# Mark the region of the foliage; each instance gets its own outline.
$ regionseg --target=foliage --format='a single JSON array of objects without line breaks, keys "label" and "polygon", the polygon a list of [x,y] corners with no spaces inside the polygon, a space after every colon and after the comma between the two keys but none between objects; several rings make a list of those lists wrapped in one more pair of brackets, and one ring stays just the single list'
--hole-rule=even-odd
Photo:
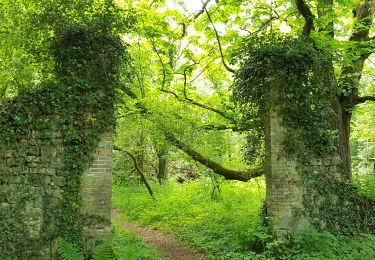
[{"label": "foliage", "polygon": [[82,253],[71,243],[63,239],[58,241],[58,252],[63,259],[66,260],[83,260],[84,258]]},{"label": "foliage", "polygon": [[[314,170],[314,160],[319,160],[328,165],[325,161],[333,160],[338,153],[337,140],[339,130],[337,126],[337,113],[334,109],[337,99],[338,88],[334,80],[332,57],[318,46],[309,38],[278,38],[265,36],[246,39],[240,50],[240,56],[243,62],[236,76],[236,83],[234,89],[234,96],[244,114],[244,124],[253,131],[264,131],[267,126],[267,119],[272,113],[276,113],[283,127],[283,151],[287,157],[297,161],[301,179],[300,185],[305,189],[303,201],[304,210],[297,210],[293,214],[308,217],[311,223],[319,229],[327,229],[333,232],[352,232],[362,230],[371,233],[373,222],[374,202],[365,197],[361,197],[352,185],[343,181],[332,175],[328,167],[323,166]],[[251,137],[265,138],[259,133]],[[323,199],[323,203],[319,202],[319,198]]]},{"label": "foliage", "polygon": [[297,260],[308,259],[348,259],[346,260],[355,259],[371,259],[375,256],[374,236],[367,236],[349,237],[337,235],[336,236],[327,232],[320,233],[314,230],[306,230],[295,237],[290,244],[280,241],[275,241],[268,243],[262,257],[266,259],[293,259]]},{"label": "foliage", "polygon": [[118,224],[117,224],[115,219],[113,242],[113,249],[115,253],[115,259],[122,260],[161,260],[162,258],[160,254],[157,250],[133,233],[129,232],[125,230]]},{"label": "foliage", "polygon": [[350,236],[334,235],[328,232],[320,233],[314,230],[307,230],[294,238],[290,244],[282,241],[273,241],[267,230],[262,224],[260,216],[260,211],[264,197],[264,189],[261,182],[244,183],[224,182],[221,187],[222,200],[211,199],[211,192],[212,186],[208,180],[201,180],[180,185],[169,181],[161,186],[155,186],[154,190],[158,201],[155,205],[145,190],[137,186],[127,187],[114,187],[113,200],[114,206],[122,212],[121,216],[161,230],[165,232],[170,232],[183,239],[188,245],[203,251],[212,259],[297,259],[373,259],[375,255],[375,237],[370,235]]},{"label": "foliage", "polygon": [[[108,259],[113,260],[161,260],[160,254],[156,250],[134,234],[123,229],[118,224],[114,224],[114,235],[107,238],[94,248],[93,254],[91,260],[104,260]],[[72,244],[62,239],[58,241],[58,252],[63,260],[83,260],[83,254]]]},{"label": "foliage", "polygon": [[115,258],[115,254],[113,246],[113,241],[112,237],[108,237],[110,238],[107,238],[94,248],[93,253],[93,257],[92,255],[93,260],[111,260]]},{"label": "foliage", "polygon": [[[13,98],[2,98],[0,114],[0,146],[3,147],[21,139],[26,139],[37,132],[40,136],[36,137],[53,143],[55,132],[61,132],[62,136],[59,145],[63,146],[63,152],[59,154],[62,166],[61,175],[65,177],[67,182],[62,192],[63,198],[57,203],[50,203],[50,197],[46,196],[45,203],[51,207],[44,219],[45,223],[41,243],[59,237],[73,243],[80,248],[83,246],[82,237],[82,227],[84,221],[96,221],[90,216],[82,216],[80,208],[81,199],[80,195],[80,176],[87,167],[98,141],[100,134],[113,128],[114,120],[114,99],[120,71],[126,63],[125,54],[125,49],[120,39],[108,29],[99,30],[95,25],[83,27],[76,24],[64,27],[64,31],[55,31],[49,41],[43,43],[44,55],[49,55],[53,62],[50,79],[45,79],[32,88],[18,89],[18,95]],[[11,237],[20,234],[13,225],[4,227]],[[37,243],[26,234],[23,239],[29,243]],[[22,214],[17,214],[20,225],[24,222]],[[17,207],[24,208],[25,201],[21,200]],[[12,249],[12,256],[22,253]],[[9,242],[0,244],[5,246]],[[13,211],[8,211],[11,216]]]},{"label": "foliage", "polygon": [[312,41],[307,38],[297,39],[272,36],[252,37],[245,40],[239,52],[243,63],[237,74],[234,90],[234,97],[241,107],[244,114],[244,124],[255,133],[253,138],[263,138],[264,118],[271,104],[276,107],[284,125],[286,138],[284,142],[284,150],[290,154],[310,152],[319,156],[330,153],[334,148],[334,142],[336,135],[331,123],[334,113],[331,107],[332,100],[337,91],[332,81],[329,64],[329,55],[322,50],[318,50]]},{"label": "foliage", "polygon": [[[113,105],[114,91],[113,89],[116,78],[116,71],[118,71],[118,63],[122,54],[122,49],[118,47],[118,43],[109,37],[92,33],[80,29],[68,32],[59,42],[60,46],[56,45],[56,75],[59,82],[65,91],[69,91],[68,98],[71,98],[71,102],[75,102],[79,100],[78,104],[71,103],[59,111],[62,115],[62,127],[69,135],[64,138],[66,149],[66,155],[64,159],[72,186],[67,190],[62,211],[57,211],[61,219],[60,223],[64,223],[60,230],[64,233],[63,238],[76,242],[80,235],[78,231],[71,228],[80,227],[75,222],[79,221],[80,215],[77,211],[78,209],[76,205],[80,205],[79,190],[80,176],[90,159],[90,153],[96,146],[98,140],[99,134],[111,128],[113,121]],[[86,117],[87,122],[81,122],[81,119]],[[74,233],[76,237],[71,240]],[[95,73],[94,78],[91,73]]]},{"label": "foliage", "polygon": [[144,191],[142,187],[133,186],[127,187],[113,187],[113,203],[126,217],[139,221],[144,224],[159,228],[175,233],[184,240],[189,241],[194,247],[216,256],[239,256],[251,247],[256,248],[261,246],[263,238],[269,237],[261,225],[260,210],[264,197],[264,191],[260,180],[257,187],[256,181],[251,184],[236,182],[222,182],[220,185],[221,197],[211,198],[213,186],[209,179],[194,181],[181,185],[171,181],[161,185],[154,185],[153,189],[158,203],[154,203]]},{"label": "foliage", "polygon": [[[353,166],[353,174],[354,184],[358,187],[360,192],[367,196],[371,197],[375,199],[375,158],[375,135],[373,134],[375,131],[375,105],[370,103],[368,104],[364,104],[356,108],[353,112],[353,125],[356,130],[352,132],[351,143],[351,150]],[[373,91],[374,86],[372,86],[372,90],[370,86],[367,91],[371,94]]]}]

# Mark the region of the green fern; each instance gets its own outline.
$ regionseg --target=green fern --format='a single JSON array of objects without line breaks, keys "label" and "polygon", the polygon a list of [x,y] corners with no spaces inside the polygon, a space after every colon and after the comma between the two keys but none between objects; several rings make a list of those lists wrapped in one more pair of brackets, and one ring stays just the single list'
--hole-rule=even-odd
[{"label": "green fern", "polygon": [[105,239],[102,243],[95,247],[93,254],[93,260],[111,260],[116,259],[112,244],[112,237],[108,237],[110,238]]},{"label": "green fern", "polygon": [[71,243],[63,239],[60,239],[58,242],[58,250],[57,250],[59,254],[63,259],[64,260],[84,260],[83,254]]}]

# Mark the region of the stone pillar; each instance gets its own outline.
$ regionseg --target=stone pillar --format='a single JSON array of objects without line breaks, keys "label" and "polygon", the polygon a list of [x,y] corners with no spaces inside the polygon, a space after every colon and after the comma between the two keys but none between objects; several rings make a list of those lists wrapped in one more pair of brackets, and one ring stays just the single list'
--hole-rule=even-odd
[{"label": "stone pillar", "polygon": [[[318,229],[328,229],[332,231],[338,230],[340,227],[333,223],[327,223],[335,219],[339,221],[341,213],[333,213],[339,212],[344,205],[353,204],[347,197],[352,190],[340,177],[337,166],[341,163],[341,158],[334,153],[327,155],[323,158],[319,158],[307,147],[297,149],[304,149],[305,157],[302,164],[299,153],[290,154],[285,151],[284,145],[287,141],[283,124],[282,117],[279,112],[285,104],[279,105],[272,103],[266,112],[264,125],[265,129],[266,161],[265,159],[266,181],[266,200],[267,214],[270,218],[273,233],[275,238],[283,240],[289,240],[289,238],[312,226]],[[274,85],[269,94],[272,97],[268,100],[279,100],[280,95],[279,91],[286,87],[282,85],[287,81],[280,78],[274,82]],[[335,186],[346,187],[348,190],[348,194],[339,195],[340,191]],[[295,131],[304,131],[303,124]],[[294,136],[288,138],[301,138],[296,132]]]},{"label": "stone pillar", "polygon": [[111,191],[112,179],[111,171],[113,142],[112,140],[112,132],[108,132],[101,135],[101,138],[96,149],[93,160],[90,165],[89,169],[83,173],[82,178],[81,191],[82,189],[82,211],[87,218],[87,223],[84,227],[84,235],[86,243],[85,249],[89,251],[93,249],[97,243],[104,239],[111,234]]},{"label": "stone pillar", "polygon": [[272,223],[274,236],[278,239],[289,239],[289,236],[296,234],[308,226],[308,220],[302,215],[303,209],[303,197],[304,191],[302,185],[299,185],[300,181],[300,177],[298,173],[296,160],[285,154],[282,144],[284,139],[282,120],[275,109],[271,109],[268,115],[265,126],[266,156],[266,161],[265,165],[266,173],[266,199],[267,213]]}]

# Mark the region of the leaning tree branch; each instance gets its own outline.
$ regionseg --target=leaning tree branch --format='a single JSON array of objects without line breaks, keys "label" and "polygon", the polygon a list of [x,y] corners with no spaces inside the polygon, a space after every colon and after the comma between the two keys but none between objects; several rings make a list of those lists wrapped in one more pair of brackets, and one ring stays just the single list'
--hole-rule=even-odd
[{"label": "leaning tree branch", "polygon": [[140,176],[142,181],[145,185],[149,193],[152,198],[152,199],[156,201],[156,199],[152,190],[146,179],[144,174],[138,165],[136,157],[131,153],[129,151],[122,149],[118,149],[120,148],[116,147],[116,150],[122,151],[123,152],[129,156],[132,160],[134,165],[134,167]]},{"label": "leaning tree branch", "polygon": [[367,101],[375,101],[375,96],[357,96],[354,100],[354,104],[358,104],[363,103]]},{"label": "leaning tree branch", "polygon": [[[223,64],[226,69],[227,70],[232,73],[235,73],[236,71],[228,66],[225,61],[222,49],[220,38],[216,28],[206,7],[204,7],[204,11],[205,11],[210,22],[213,28],[215,34],[219,49],[222,61]],[[202,2],[203,4],[203,1]]]},{"label": "leaning tree branch", "polygon": [[205,124],[205,125],[198,126],[206,130],[212,130],[219,131],[226,130],[230,130],[234,132],[239,132],[244,131],[235,125],[231,126],[223,125],[209,124]]},{"label": "leaning tree branch", "polygon": [[209,168],[214,172],[222,176],[228,180],[237,180],[246,182],[253,178],[258,177],[264,174],[262,167],[254,167],[245,171],[234,170],[228,169],[208,158],[196,151],[187,144],[178,139],[174,134],[168,131],[164,131],[166,139],[170,141],[172,145],[183,151],[191,157],[191,158]]},{"label": "leaning tree branch", "polygon": [[297,8],[300,13],[305,19],[305,24],[303,30],[303,35],[308,36],[309,36],[311,31],[313,28],[313,22],[315,17],[312,13],[310,9],[304,0],[296,0],[296,4]]}]

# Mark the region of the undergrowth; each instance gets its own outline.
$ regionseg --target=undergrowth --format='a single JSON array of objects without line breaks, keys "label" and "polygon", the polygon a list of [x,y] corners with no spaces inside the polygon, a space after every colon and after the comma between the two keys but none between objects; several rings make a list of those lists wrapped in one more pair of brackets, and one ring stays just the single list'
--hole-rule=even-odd
[{"label": "undergrowth", "polygon": [[[114,223],[113,230],[114,230],[113,235],[109,237],[97,246],[94,249],[91,259],[95,260],[162,260],[159,252],[154,248],[141,239],[135,234],[123,229],[118,225]],[[84,260],[83,253],[75,246],[71,243],[63,239],[60,239],[58,245],[58,253],[62,260]]]},{"label": "undergrowth", "polygon": [[119,226],[115,224],[114,227],[115,230],[113,240],[113,249],[115,253],[117,260],[162,260],[160,254],[157,250],[147,243],[141,239],[135,234],[125,230]]},{"label": "undergrowth", "polygon": [[255,181],[248,183],[225,181],[221,183],[221,193],[216,192],[212,194],[212,186],[209,180],[201,180],[180,184],[170,181],[162,185],[153,185],[154,190],[157,201],[152,200],[143,186],[113,187],[113,204],[126,218],[177,236],[183,240],[189,246],[204,252],[212,259],[341,259],[375,259],[375,236],[365,235],[355,237],[335,236],[329,233],[319,233],[313,230],[307,230],[296,238],[289,244],[279,241],[273,241],[266,227],[262,225],[261,210],[265,195],[265,190],[261,181]]}]

